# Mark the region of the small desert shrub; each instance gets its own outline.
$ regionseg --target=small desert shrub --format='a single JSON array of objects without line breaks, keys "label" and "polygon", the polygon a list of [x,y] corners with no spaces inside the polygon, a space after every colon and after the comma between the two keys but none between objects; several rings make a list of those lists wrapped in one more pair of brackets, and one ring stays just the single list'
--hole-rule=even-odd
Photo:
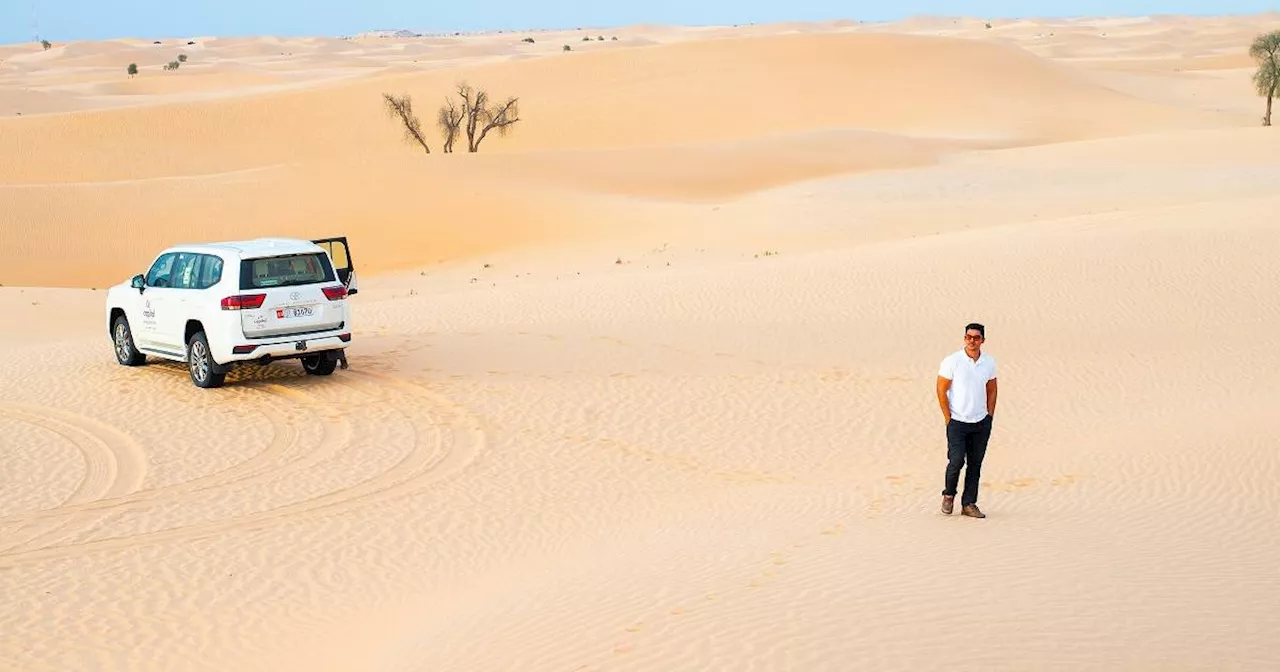
[{"label": "small desert shrub", "polygon": [[566,44],[567,45],[563,45],[563,51],[568,52],[572,50],[571,46]]},{"label": "small desert shrub", "polygon": [[525,37],[527,38],[523,38],[522,42],[530,43],[531,44],[535,43],[535,42],[534,38],[530,37]]},{"label": "small desert shrub", "polygon": [[188,57],[184,54],[180,54],[178,57],[178,61],[184,63],[187,61]]},{"label": "small desert shrub", "polygon": [[41,43],[42,47],[44,50],[48,50],[51,48],[52,44],[47,40],[42,40]]},{"label": "small desert shrub", "polygon": [[130,63],[127,71],[130,76],[135,76],[138,72],[138,67],[136,63]]}]

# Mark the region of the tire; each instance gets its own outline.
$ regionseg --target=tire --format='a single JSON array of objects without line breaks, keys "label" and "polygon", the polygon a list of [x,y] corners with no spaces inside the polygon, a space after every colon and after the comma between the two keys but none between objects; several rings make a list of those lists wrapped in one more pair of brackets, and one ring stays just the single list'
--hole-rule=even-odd
[{"label": "tire", "polygon": [[115,355],[118,363],[124,366],[138,366],[146,363],[146,355],[138,351],[133,340],[130,326],[127,319],[124,315],[120,315],[114,321],[112,330]]},{"label": "tire", "polygon": [[187,357],[188,369],[193,383],[199,388],[216,388],[224,385],[226,372],[218,373],[214,371],[215,366],[205,333],[201,331],[192,335],[187,344]]},{"label": "tire", "polygon": [[302,364],[305,371],[310,375],[327,376],[333,373],[337,365],[337,358],[324,355],[315,355],[302,358]]}]

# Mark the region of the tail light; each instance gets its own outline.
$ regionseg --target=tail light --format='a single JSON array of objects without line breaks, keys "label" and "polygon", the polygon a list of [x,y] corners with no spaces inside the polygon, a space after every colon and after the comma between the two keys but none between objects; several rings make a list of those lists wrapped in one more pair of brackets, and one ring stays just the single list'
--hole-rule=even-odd
[{"label": "tail light", "polygon": [[225,297],[221,301],[221,306],[223,310],[234,310],[257,309],[262,306],[266,298],[266,294],[243,294]]},{"label": "tail light", "polygon": [[347,296],[347,287],[340,285],[336,286],[330,286],[322,288],[322,290],[326,297],[331,301],[341,300]]}]

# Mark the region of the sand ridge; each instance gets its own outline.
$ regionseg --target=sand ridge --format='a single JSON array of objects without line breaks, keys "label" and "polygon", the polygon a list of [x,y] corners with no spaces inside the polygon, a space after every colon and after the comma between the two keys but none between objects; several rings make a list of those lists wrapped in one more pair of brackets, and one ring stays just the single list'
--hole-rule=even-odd
[{"label": "sand ridge", "polygon": [[[1264,102],[1249,87],[1248,39],[1280,22],[1276,13],[1251,16],[1034,19],[923,17],[887,24],[852,22],[695,27],[653,25],[418,37],[128,37],[83,44],[0,45],[0,315],[0,482],[0,667],[18,669],[474,670],[829,669],[1276,669],[1280,495],[1278,345],[1280,135],[1257,124]],[[195,389],[181,363],[115,364],[104,324],[104,287],[142,271],[164,244],[260,235],[350,236],[361,275],[349,369],[316,379],[291,362],[235,371],[218,391]],[[1002,390],[982,487],[983,521],[938,513],[946,441],[933,390],[937,366],[970,320],[986,322]],[[462,78],[520,98],[526,121],[476,154],[428,155],[408,144],[380,108],[381,92],[411,93],[427,127],[438,99]],[[176,72],[160,69],[179,52],[190,57]]]}]

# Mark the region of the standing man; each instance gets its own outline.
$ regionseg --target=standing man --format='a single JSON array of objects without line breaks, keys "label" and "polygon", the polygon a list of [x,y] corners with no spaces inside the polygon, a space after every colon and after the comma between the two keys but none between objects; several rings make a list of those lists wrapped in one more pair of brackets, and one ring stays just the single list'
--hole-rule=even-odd
[{"label": "standing man", "polygon": [[986,518],[977,505],[982,465],[991,431],[997,396],[996,361],[991,355],[981,352],[986,330],[982,324],[972,323],[965,327],[964,347],[944,358],[941,363],[936,384],[937,397],[946,425],[948,463],[946,469],[941,510],[945,514],[952,514],[961,470],[967,465],[962,502],[962,515],[978,518]]}]

